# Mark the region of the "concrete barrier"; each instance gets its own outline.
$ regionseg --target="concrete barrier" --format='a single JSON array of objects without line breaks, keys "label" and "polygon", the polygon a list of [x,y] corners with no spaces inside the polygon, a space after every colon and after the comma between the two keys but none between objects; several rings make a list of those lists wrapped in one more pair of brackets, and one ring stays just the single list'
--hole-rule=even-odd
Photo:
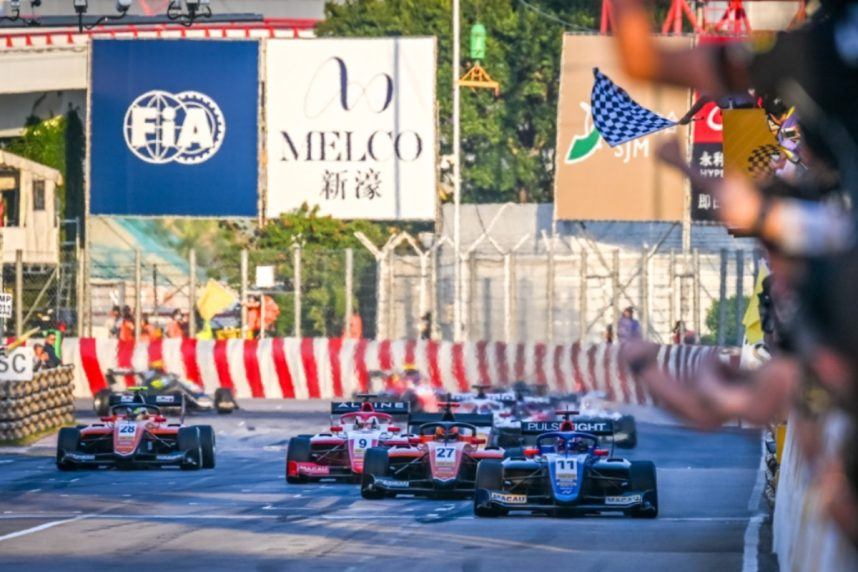
[{"label": "concrete barrier", "polygon": [[[773,545],[781,570],[800,571],[835,571],[858,570],[858,553],[827,516],[823,505],[825,494],[819,481],[818,466],[812,466],[800,448],[796,432],[796,423],[791,419],[787,426],[787,432],[778,478],[773,521],[774,540]],[[821,441],[827,450],[820,452],[821,457],[839,454],[846,434],[846,415],[831,414],[824,422],[825,428]]]},{"label": "concrete barrier", "polygon": [[[649,405],[653,400],[619,362],[620,344],[584,344],[552,345],[541,343],[509,344],[485,341],[458,343],[423,340],[361,340],[334,338],[272,338],[260,340],[228,340],[208,341],[168,339],[148,343],[120,342],[116,339],[70,338],[63,341],[63,360],[74,365],[76,373],[75,396],[90,396],[106,386],[105,371],[118,367],[145,370],[152,361],[162,361],[168,371],[201,384],[209,392],[220,386],[232,388],[238,397],[303,399],[340,397],[369,389],[369,372],[376,370],[402,370],[406,364],[414,364],[434,386],[452,391],[465,391],[473,384],[508,385],[518,380],[547,385],[557,391],[603,390],[611,401]],[[662,346],[658,364],[681,378],[691,375],[702,359],[717,350],[704,346]]]}]

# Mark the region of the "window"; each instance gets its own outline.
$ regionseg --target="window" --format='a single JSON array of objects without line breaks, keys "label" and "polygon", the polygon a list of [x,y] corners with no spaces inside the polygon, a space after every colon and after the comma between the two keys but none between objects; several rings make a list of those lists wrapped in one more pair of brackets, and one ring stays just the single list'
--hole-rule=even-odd
[{"label": "window", "polygon": [[33,180],[33,193],[34,211],[44,211],[46,206],[45,197],[45,180]]}]

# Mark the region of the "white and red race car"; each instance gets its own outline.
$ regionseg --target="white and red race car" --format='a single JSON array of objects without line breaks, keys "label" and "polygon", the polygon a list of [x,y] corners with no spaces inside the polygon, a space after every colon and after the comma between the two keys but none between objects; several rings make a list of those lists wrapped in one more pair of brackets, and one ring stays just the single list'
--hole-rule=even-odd
[{"label": "white and red race car", "polygon": [[476,470],[478,463],[483,459],[502,460],[504,451],[497,449],[482,449],[486,439],[478,435],[477,427],[473,424],[454,420],[445,420],[426,423],[420,426],[415,436],[410,436],[408,445],[395,445],[388,448],[372,448],[367,451],[361,483],[361,495],[368,499],[379,499],[400,494],[440,497],[465,497],[474,494]]},{"label": "white and red race car", "polygon": [[[189,426],[184,425],[184,399],[182,394],[166,394],[148,395],[139,392],[131,394],[115,394],[110,396],[109,414],[101,418],[100,422],[84,426],[61,428],[58,437],[56,463],[59,470],[68,470],[114,466],[122,468],[134,468],[176,466],[186,470],[206,469],[215,467],[215,436],[212,427],[207,425]],[[181,418],[178,423],[171,423],[162,413],[161,407],[181,408]]]},{"label": "white and red race car", "polygon": [[286,481],[293,484],[319,480],[325,478],[357,480],[363,471],[365,452],[372,447],[386,447],[408,444],[408,438],[401,435],[401,430],[393,418],[401,415],[406,420],[409,413],[408,403],[397,401],[370,401],[377,396],[366,394],[359,396],[363,402],[332,402],[331,407],[331,424],[329,432],[323,432],[312,436],[304,435],[290,438],[286,458]]}]

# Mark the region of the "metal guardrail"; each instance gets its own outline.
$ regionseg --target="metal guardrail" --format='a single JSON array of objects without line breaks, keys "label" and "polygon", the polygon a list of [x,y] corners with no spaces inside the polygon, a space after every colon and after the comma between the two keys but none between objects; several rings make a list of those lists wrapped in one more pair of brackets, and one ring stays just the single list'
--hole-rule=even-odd
[{"label": "metal guardrail", "polygon": [[18,441],[61,426],[74,421],[74,405],[73,401],[74,379],[74,366],[69,365],[37,372],[30,381],[8,381],[0,382],[0,441]]}]

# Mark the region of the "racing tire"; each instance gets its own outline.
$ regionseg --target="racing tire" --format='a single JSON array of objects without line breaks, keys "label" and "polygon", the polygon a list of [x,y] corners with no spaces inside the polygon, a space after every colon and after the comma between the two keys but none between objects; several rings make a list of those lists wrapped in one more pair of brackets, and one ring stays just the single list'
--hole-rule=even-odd
[{"label": "racing tire", "polygon": [[201,468],[203,463],[203,453],[200,432],[198,427],[193,426],[191,427],[183,427],[179,429],[177,436],[177,449],[185,453],[185,458],[179,467],[183,470],[197,470]]},{"label": "racing tire", "polygon": [[234,395],[233,390],[229,388],[219,388],[215,390],[213,398],[214,408],[218,414],[231,414],[234,410],[238,408]]},{"label": "racing tire", "polygon": [[97,416],[102,417],[109,415],[110,409],[110,397],[112,393],[110,389],[102,389],[96,393],[93,399],[93,411]]},{"label": "racing tire", "polygon": [[290,462],[298,462],[302,463],[311,461],[311,447],[310,436],[303,436],[293,437],[289,441],[286,458],[286,482],[290,484],[298,484],[307,482],[307,477],[299,475],[297,476],[289,476],[288,469]]},{"label": "racing tire", "polygon": [[389,457],[386,449],[374,447],[367,450],[365,455],[364,462],[363,471],[361,479],[361,495],[364,499],[373,500],[379,500],[383,498],[387,495],[386,491],[374,489],[370,488],[372,477],[384,477],[388,475],[389,469]]},{"label": "racing tire", "polygon": [[630,516],[637,518],[656,518],[658,515],[658,500],[656,468],[653,462],[649,461],[632,461],[630,469],[630,489],[638,491],[648,491],[643,493],[643,499],[649,503],[649,508],[637,507],[630,510]]},{"label": "racing tire", "polygon": [[634,449],[637,445],[637,441],[636,422],[634,417],[630,415],[622,416],[618,423],[618,429],[627,435],[627,438],[621,441],[616,442],[616,447],[624,449]]},{"label": "racing tire", "polygon": [[62,459],[65,452],[73,452],[78,449],[80,441],[80,428],[65,427],[60,429],[57,442],[57,453],[56,464],[58,469],[62,471],[72,471],[76,468],[73,463],[63,462]]},{"label": "racing tire", "polygon": [[216,441],[215,434],[212,427],[208,425],[199,425],[201,426],[196,426],[199,432],[202,455],[202,469],[211,469],[215,468],[216,462]]},{"label": "racing tire", "polygon": [[474,508],[474,514],[479,517],[497,517],[507,514],[508,510],[492,507],[480,506],[487,500],[485,496],[488,490],[503,490],[503,465],[499,460],[481,460],[477,467],[475,483]]}]

